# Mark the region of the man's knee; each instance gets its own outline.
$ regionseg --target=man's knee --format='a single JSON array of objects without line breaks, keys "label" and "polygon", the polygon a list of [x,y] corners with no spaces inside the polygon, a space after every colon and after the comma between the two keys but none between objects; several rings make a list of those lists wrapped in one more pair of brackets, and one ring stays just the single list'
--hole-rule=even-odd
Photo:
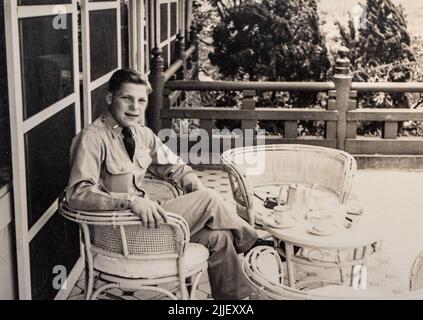
[{"label": "man's knee", "polygon": [[208,242],[208,246],[211,251],[214,251],[226,248],[229,246],[233,246],[233,237],[231,232],[230,231],[222,230],[213,230],[213,231],[209,233]]},{"label": "man's knee", "polygon": [[218,202],[222,200],[220,196],[215,190],[207,188],[202,190],[196,191],[196,195],[200,198],[205,202],[209,202],[214,203]]}]

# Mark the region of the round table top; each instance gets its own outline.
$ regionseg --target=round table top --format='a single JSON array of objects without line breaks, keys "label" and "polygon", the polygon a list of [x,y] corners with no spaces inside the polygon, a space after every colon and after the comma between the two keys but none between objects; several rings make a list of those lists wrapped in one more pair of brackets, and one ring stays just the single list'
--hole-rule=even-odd
[{"label": "round table top", "polygon": [[339,226],[336,232],[330,235],[318,235],[310,232],[311,224],[308,220],[303,220],[301,221],[297,221],[292,227],[283,229],[275,228],[265,225],[264,228],[273,236],[278,239],[290,242],[296,245],[303,246],[320,248],[341,249],[356,248],[365,246],[380,240],[373,230],[359,221],[353,228],[348,229],[343,226]]},{"label": "round table top", "polygon": [[257,194],[254,200],[255,211],[257,212],[257,220],[263,223],[263,227],[273,236],[278,239],[290,242],[297,245],[310,247],[334,249],[343,249],[363,247],[377,241],[381,240],[377,231],[377,226],[371,225],[366,217],[366,213],[358,218],[354,217],[356,221],[352,224],[352,228],[348,229],[345,226],[346,205],[340,205],[336,195],[332,192],[317,188],[314,192],[314,204],[324,203],[321,207],[327,206],[331,207],[332,213],[335,209],[335,217],[331,220],[337,226],[332,234],[328,235],[319,235],[314,233],[310,220],[306,218],[306,214],[295,212],[291,214],[297,219],[289,228],[277,228],[267,225],[266,221],[274,221],[273,215],[273,211],[264,207],[263,202],[259,197],[264,199],[266,195],[274,196],[278,194],[281,185],[264,185],[262,186],[257,186],[253,189]]}]

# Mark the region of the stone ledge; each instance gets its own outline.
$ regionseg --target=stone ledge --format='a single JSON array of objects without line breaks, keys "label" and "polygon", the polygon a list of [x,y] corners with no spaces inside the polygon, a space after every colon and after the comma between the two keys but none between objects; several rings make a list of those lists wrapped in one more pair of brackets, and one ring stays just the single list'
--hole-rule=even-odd
[{"label": "stone ledge", "polygon": [[380,169],[387,170],[385,169],[398,170],[398,169],[405,170],[423,170],[423,156],[419,155],[364,155],[353,155],[357,162],[358,169]]},{"label": "stone ledge", "polygon": [[[359,155],[354,155],[354,157],[357,161],[357,165],[358,169],[391,170],[423,170],[423,155],[371,155],[361,154]],[[212,164],[208,165],[201,164],[197,165],[190,165],[195,169],[200,171],[209,170],[222,170],[223,166],[219,164]]]}]

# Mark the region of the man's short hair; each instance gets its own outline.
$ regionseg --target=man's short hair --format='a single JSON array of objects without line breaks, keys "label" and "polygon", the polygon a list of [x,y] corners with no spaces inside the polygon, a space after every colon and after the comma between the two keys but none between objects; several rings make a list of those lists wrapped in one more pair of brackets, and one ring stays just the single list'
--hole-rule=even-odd
[{"label": "man's short hair", "polygon": [[145,85],[147,89],[148,94],[152,92],[152,88],[147,78],[140,72],[130,68],[125,69],[121,69],[114,72],[109,81],[108,86],[108,91],[113,94],[118,91],[123,83],[131,83]]}]

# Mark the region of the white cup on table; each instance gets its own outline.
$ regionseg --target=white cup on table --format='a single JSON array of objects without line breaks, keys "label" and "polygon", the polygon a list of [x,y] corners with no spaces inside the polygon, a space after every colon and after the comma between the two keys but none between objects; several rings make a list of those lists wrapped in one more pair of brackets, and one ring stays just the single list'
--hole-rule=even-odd
[{"label": "white cup on table", "polygon": [[275,222],[280,225],[286,225],[292,222],[291,209],[287,206],[283,206],[279,205],[275,207],[274,208],[273,210]]}]

